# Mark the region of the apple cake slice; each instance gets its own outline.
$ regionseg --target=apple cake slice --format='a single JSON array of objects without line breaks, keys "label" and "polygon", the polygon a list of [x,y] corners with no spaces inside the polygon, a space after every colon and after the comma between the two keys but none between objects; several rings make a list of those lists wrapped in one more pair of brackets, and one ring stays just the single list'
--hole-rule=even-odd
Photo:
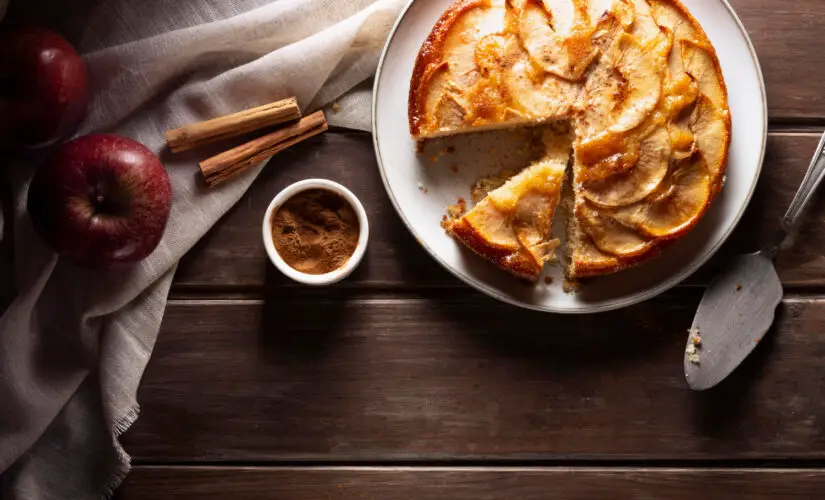
[{"label": "apple cake slice", "polygon": [[449,230],[456,238],[478,255],[485,258],[505,270],[519,277],[534,281],[538,279],[546,262],[552,259],[560,240],[552,237],[552,222],[556,208],[559,203],[566,170],[571,157],[571,144],[568,138],[548,130],[542,135],[546,151],[539,160],[510,179],[502,186],[492,191],[470,211],[450,224]]}]

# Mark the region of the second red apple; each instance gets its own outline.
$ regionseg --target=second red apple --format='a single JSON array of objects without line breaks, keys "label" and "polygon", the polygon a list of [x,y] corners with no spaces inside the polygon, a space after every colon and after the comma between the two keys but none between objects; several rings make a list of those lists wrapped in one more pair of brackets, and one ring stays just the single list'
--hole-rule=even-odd
[{"label": "second red apple", "polygon": [[88,98],[88,84],[85,63],[72,45],[60,35],[40,27],[23,26],[19,27],[3,27],[0,31],[0,111],[0,150],[16,149],[47,144],[71,135],[85,116]]}]

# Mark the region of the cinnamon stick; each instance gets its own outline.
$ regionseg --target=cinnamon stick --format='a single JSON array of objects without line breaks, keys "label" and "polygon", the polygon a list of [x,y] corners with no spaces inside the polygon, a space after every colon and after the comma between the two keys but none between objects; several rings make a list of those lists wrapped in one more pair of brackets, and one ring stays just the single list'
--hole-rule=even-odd
[{"label": "cinnamon stick", "polygon": [[323,111],[318,111],[291,125],[254,140],[201,162],[200,167],[207,183],[211,187],[218,185],[248,168],[269,158],[281,151],[293,145],[326,131],[328,127]]},{"label": "cinnamon stick", "polygon": [[286,99],[218,118],[168,131],[167,136],[167,143],[173,154],[193,149],[201,146],[247,133],[266,127],[296,120],[302,116],[295,96]]}]

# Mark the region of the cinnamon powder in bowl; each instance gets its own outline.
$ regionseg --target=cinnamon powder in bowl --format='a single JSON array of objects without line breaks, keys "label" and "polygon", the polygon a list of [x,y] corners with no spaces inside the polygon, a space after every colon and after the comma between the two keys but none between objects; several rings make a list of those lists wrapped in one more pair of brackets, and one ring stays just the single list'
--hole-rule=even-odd
[{"label": "cinnamon powder in bowl", "polygon": [[351,273],[363,257],[368,237],[368,226],[365,212],[359,200],[348,190],[339,184],[325,180],[315,179],[296,183],[281,192],[271,203],[264,220],[264,242],[271,261],[287,276],[299,282],[314,285],[323,285],[337,282]]},{"label": "cinnamon powder in bowl", "polygon": [[360,229],[358,219],[352,206],[340,194],[324,189],[311,189],[298,193],[286,201],[277,211],[272,218],[272,234],[277,252],[290,267],[304,273],[316,275],[326,274],[343,267],[353,254],[358,244]]}]

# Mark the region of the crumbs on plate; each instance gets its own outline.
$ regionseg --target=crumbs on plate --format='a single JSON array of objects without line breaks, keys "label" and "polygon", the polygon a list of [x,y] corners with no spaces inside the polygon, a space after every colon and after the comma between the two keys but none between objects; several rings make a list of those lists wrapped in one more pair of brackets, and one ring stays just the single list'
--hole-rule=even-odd
[{"label": "crumbs on plate", "polygon": [[702,345],[701,333],[698,327],[695,327],[688,330],[689,336],[689,341],[685,351],[689,362],[695,365],[699,365],[701,363],[700,352]]},{"label": "crumbs on plate", "polygon": [[563,281],[562,288],[565,294],[574,294],[579,291],[581,287],[581,283],[575,280],[569,279],[565,277]]},{"label": "crumbs on plate", "polygon": [[442,218],[441,225],[443,229],[449,233],[452,231],[453,223],[464,215],[467,209],[467,204],[465,198],[459,197],[456,203],[448,206],[446,213]]}]

